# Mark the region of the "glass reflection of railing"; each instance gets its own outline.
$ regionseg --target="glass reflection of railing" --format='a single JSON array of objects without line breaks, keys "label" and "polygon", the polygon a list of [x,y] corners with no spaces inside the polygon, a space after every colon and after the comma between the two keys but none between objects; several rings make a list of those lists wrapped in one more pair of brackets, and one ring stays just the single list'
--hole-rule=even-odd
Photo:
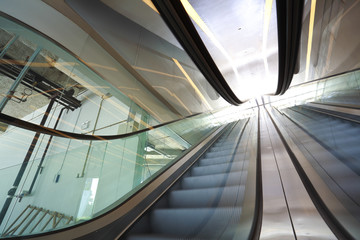
[{"label": "glass reflection of railing", "polygon": [[269,97],[269,100],[273,106],[280,108],[284,108],[303,104],[309,102],[317,102],[331,104],[339,104],[344,105],[355,106],[360,105],[359,98],[360,100],[360,70],[354,71],[338,75],[311,82],[306,83],[291,87],[283,96],[279,96]]},{"label": "glass reflection of railing", "polygon": [[[49,138],[48,134],[41,134],[31,160],[26,164],[26,170],[22,176],[18,189],[12,196],[13,200],[8,207],[1,229],[3,236],[32,234],[68,226],[94,217],[109,210],[109,206],[119,205],[138,189],[152,179],[218,126],[219,124],[212,114],[202,114],[186,119],[132,134],[123,138],[110,140],[82,140],[57,136],[53,136],[44,161],[40,163]],[[23,166],[20,154],[14,155],[20,159],[13,159],[10,153],[8,167],[2,166],[0,176],[2,184],[0,203],[3,207],[6,200],[6,191],[12,188],[12,182]],[[35,134],[31,131],[11,126],[9,133],[5,132],[1,137],[1,142],[5,144],[13,139],[17,141],[16,148],[21,149],[26,147]],[[45,217],[59,224],[48,224],[45,228],[46,221],[40,218]],[[31,192],[29,190],[35,178],[36,182]],[[36,174],[39,168],[38,177]],[[91,135],[87,137],[96,137]]]}]

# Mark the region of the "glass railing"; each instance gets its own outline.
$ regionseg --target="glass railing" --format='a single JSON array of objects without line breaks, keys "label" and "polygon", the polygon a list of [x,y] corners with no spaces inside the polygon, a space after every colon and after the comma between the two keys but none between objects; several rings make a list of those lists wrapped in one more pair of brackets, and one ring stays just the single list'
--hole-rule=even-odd
[{"label": "glass railing", "polygon": [[[108,211],[122,203],[143,186],[152,180],[215,129],[225,123],[224,118],[231,118],[223,114],[218,114],[224,119],[217,119],[213,113],[202,114],[128,137],[114,140],[106,140],[90,141],[71,139],[64,137],[50,137],[49,135],[41,134],[29,160],[25,163],[23,160],[34,137],[34,132],[11,126],[1,136],[2,149],[6,149],[7,153],[2,154],[2,163],[0,171],[1,193],[0,203],[4,216],[1,226],[2,237],[25,235],[39,233],[74,225],[93,218]],[[19,179],[18,187],[14,188],[14,179]],[[13,188],[13,193],[7,192]],[[234,115],[234,110],[230,113]]]},{"label": "glass railing", "polygon": [[305,83],[300,85],[291,87],[285,94],[281,96],[265,97],[265,103],[270,103],[274,106],[280,109],[303,104],[310,102],[315,102],[327,104],[333,104],[346,105],[355,107],[360,105],[360,70],[351,72],[335,76],[312,82]]},{"label": "glass railing", "polygon": [[[240,108],[232,108],[216,93],[187,55],[173,39],[169,42],[167,33],[165,38],[159,37],[155,29],[145,29],[146,22],[136,23],[140,19],[122,14],[117,16],[124,29],[118,39],[123,44],[109,51],[68,20],[59,23],[71,25],[82,38],[73,38],[74,43],[63,46],[59,44],[70,43],[66,37],[55,34],[58,38],[55,43],[50,37],[54,37],[51,27],[47,27],[50,38],[3,13],[0,17],[0,78],[2,85],[0,91],[0,196],[0,236],[6,237],[41,233],[77,224],[98,216],[118,206],[175,162],[188,151],[221,125],[252,115],[254,111],[245,104]],[[128,38],[135,28],[142,35],[133,42]],[[155,12],[141,1],[143,11]],[[135,53],[123,52],[135,47],[139,50]],[[106,34],[99,30],[104,39]],[[83,47],[76,50],[74,45]],[[149,44],[150,40],[159,44]],[[156,15],[158,22],[161,16]],[[46,3],[34,2],[41,5]],[[130,25],[135,27],[129,30]]]}]

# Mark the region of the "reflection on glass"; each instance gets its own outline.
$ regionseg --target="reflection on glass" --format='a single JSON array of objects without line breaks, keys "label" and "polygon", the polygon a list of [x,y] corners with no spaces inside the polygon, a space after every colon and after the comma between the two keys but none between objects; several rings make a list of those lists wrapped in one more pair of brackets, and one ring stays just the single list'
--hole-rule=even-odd
[{"label": "reflection on glass", "polygon": [[[275,92],[277,83],[278,60],[277,51],[277,34],[276,13],[274,1],[270,0],[250,4],[246,1],[195,1],[181,0],[184,8],[192,20],[200,36],[225,79],[235,93],[240,99],[245,100],[262,94]],[[252,22],[247,20],[252,18]]]},{"label": "reflection on glass", "polygon": [[315,102],[331,104],[346,105],[350,107],[355,107],[360,105],[360,71],[354,71],[348,73],[337,76],[327,78],[317,81],[302,84],[298,86],[290,87],[288,91],[282,96],[275,96],[267,98],[270,103],[280,109],[296,105],[300,105],[309,102]]},{"label": "reflection on glass", "polygon": [[[93,29],[112,46],[113,50],[117,52],[128,64],[126,68],[136,73],[136,80],[150,85],[150,91],[160,97],[159,100],[166,104],[171,105],[171,110],[182,116],[188,116],[193,114],[223,107],[228,105],[216,92],[204,77],[188,55],[182,48],[164,22],[151,1],[125,1],[117,2],[105,0],[97,2],[92,6],[99,10],[94,12],[85,5],[80,6],[69,0],[69,5],[81,16],[90,22],[96,17],[96,24],[91,24]],[[139,94],[132,91],[131,95],[135,96]],[[128,89],[122,88],[128,93]],[[112,31],[108,30],[111,25]],[[147,101],[142,104],[148,105]]]},{"label": "reflection on glass", "polygon": [[337,2],[321,1],[313,1],[306,1],[303,16],[303,24],[301,36],[300,59],[299,58],[300,69],[299,73],[294,76],[292,83],[293,86],[301,83],[355,70],[359,68],[359,62],[358,60],[360,55],[359,44],[360,33],[356,30],[358,27],[357,22],[360,11],[360,5],[358,1]]},{"label": "reflection on glass", "polygon": [[[149,91],[128,85],[129,80],[136,80],[121,65],[107,66],[89,63],[85,65],[80,59],[70,54],[49,40],[26,28],[0,16],[0,43],[2,55],[0,61],[1,99],[8,98],[1,113],[19,119],[58,130],[92,136],[115,135],[134,132],[144,129],[150,130],[133,136],[109,141],[100,138],[92,141],[82,140],[66,137],[54,137],[25,130],[4,123],[0,123],[0,211],[0,232],[4,237],[11,236],[33,234],[62,228],[88,220],[110,210],[121,203],[176,161],[206,136],[218,127],[236,119],[228,117],[236,110],[222,112],[217,110],[207,111],[228,105],[215,92],[182,49],[164,40],[160,41],[172,50],[166,53],[159,45],[155,52],[148,45],[139,47],[139,57],[137,62],[128,61],[133,68],[150,82],[154,80],[152,84],[156,90],[172,104],[179,113],[177,114],[158,97]],[[106,80],[87,66],[117,72]],[[194,114],[203,113],[156,129],[150,127],[167,121]],[[159,40],[158,36],[148,33],[149,39]],[[147,9],[152,10],[144,3],[140,2]]]},{"label": "reflection on glass", "polygon": [[[211,114],[204,114],[127,138],[109,141],[84,141],[55,137],[52,140],[44,161],[41,163],[41,157],[49,140],[49,136],[41,135],[34,154],[29,162],[26,174],[27,178],[23,177],[11,206],[14,210],[7,213],[5,220],[1,226],[2,233],[10,231],[11,225],[25,208],[30,205],[39,208],[47,209],[52,212],[56,212],[72,218],[70,222],[58,225],[53,228],[60,228],[92,218],[111,209],[115,205],[119,204],[124,201],[141,186],[147,183],[186,152],[190,148],[220,124]],[[32,132],[10,127],[1,137],[1,142],[13,145],[14,141],[18,141],[17,146],[17,155],[12,155],[6,167],[2,161],[0,180],[4,183],[2,188],[1,203],[6,200],[6,191],[11,188],[13,179],[18,173],[23,158],[26,153],[27,147],[33,136]],[[39,226],[34,229],[32,233],[45,231],[54,229],[49,226],[41,230],[46,222],[40,221]],[[6,148],[1,148],[1,156],[11,155],[5,152]],[[31,228],[24,230],[23,234],[29,234]],[[226,114],[218,113],[222,117],[227,118]],[[12,233],[18,236],[20,230]],[[19,143],[19,139],[25,140]],[[36,174],[38,167],[40,172]]]}]

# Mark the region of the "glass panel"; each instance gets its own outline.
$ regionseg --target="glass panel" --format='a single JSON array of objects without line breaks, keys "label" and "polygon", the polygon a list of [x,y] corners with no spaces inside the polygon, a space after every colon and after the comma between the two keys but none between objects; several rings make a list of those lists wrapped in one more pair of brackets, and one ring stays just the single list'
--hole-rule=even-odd
[{"label": "glass panel", "polygon": [[[136,78],[147,83],[182,116],[188,116],[193,114],[220,108],[228,105],[216,92],[207,81],[164,23],[160,15],[150,1],[110,1],[106,0],[93,3],[92,7],[71,0],[67,2],[80,16],[87,20],[93,29],[112,46],[112,50],[118,53],[129,64],[125,67],[137,73]],[[99,11],[94,12],[92,8],[96,8]]]},{"label": "glass panel", "polygon": [[269,97],[269,101],[271,101],[271,104],[279,108],[283,108],[315,101],[323,103],[346,105],[354,107],[360,105],[360,96],[359,77],[360,71],[355,71],[333,77],[323,79],[318,81],[306,83],[298,86],[290,87],[288,91],[282,96],[277,96]]},{"label": "glass panel", "polygon": [[305,82],[355,70],[360,67],[359,63],[360,51],[359,44],[360,34],[357,24],[360,11],[360,4],[356,1],[306,1],[303,16],[303,23],[301,36],[300,57],[300,69],[299,73],[295,75],[292,81],[292,86]]},{"label": "glass panel", "polygon": [[[0,198],[1,215],[0,233],[4,236],[28,235],[66,227],[95,217],[117,206],[163,171],[217,127],[237,119],[229,116],[234,111],[228,110],[223,112],[218,110],[197,115],[181,121],[129,137],[110,141],[103,140],[85,141],[62,137],[53,137],[28,131],[1,123],[0,144],[0,179],[2,183]],[[168,91],[160,84],[161,88],[174,99],[173,105],[189,111],[176,115],[158,99],[142,97],[140,93],[124,95],[123,76],[128,74],[123,68],[110,69],[116,72],[117,79],[108,82],[78,59],[43,37],[5,18],[0,17],[1,42],[2,46],[14,36],[19,36],[8,48],[1,61],[0,70],[2,84],[2,98],[8,95],[1,113],[23,120],[58,130],[87,135],[114,135],[133,132],[187,115],[227,105],[216,97],[212,100],[210,96],[214,91],[207,84],[203,77],[188,58],[174,58],[160,57],[156,60],[170,62],[171,83],[167,82],[173,89]],[[173,84],[181,73],[181,85]],[[91,41],[89,37],[85,42],[84,53]],[[142,92],[141,88],[130,88],[135,92]],[[153,102],[159,103],[154,107]]]},{"label": "glass panel", "polygon": [[[10,147],[1,148],[1,156],[7,156],[7,163],[2,160],[1,179],[6,179],[2,188],[1,199],[2,207],[7,197],[6,192],[12,187],[14,178],[19,174],[21,180],[14,194],[15,198],[11,202],[1,227],[2,233],[12,230],[11,226],[26,208],[28,214],[31,208],[36,208],[29,216],[41,208],[61,214],[72,220],[55,226],[49,225],[42,229],[46,222],[36,217],[40,222],[32,233],[41,232],[64,227],[90,219],[109,210],[124,201],[140,187],[147,183],[180,157],[190,148],[195,145],[214,129],[225,122],[220,122],[211,114],[204,114],[191,118],[127,138],[109,141],[83,141],[56,137],[50,138],[46,135],[41,135],[23,173],[19,170],[24,157],[28,152],[34,133],[17,128],[11,126],[0,138],[2,145],[16,146],[16,154],[11,154],[14,150]],[[30,234],[34,221],[20,234],[21,229],[30,220],[30,216],[22,226],[11,234],[17,235]],[[65,114],[61,117],[64,123],[69,115]],[[225,118],[225,113],[218,113]],[[23,140],[18,143],[19,139]],[[21,218],[25,218],[24,214]]]}]

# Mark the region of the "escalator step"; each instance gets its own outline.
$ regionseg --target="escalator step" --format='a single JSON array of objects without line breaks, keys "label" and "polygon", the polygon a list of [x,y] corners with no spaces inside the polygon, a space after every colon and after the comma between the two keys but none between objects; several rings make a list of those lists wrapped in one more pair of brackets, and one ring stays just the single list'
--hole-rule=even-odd
[{"label": "escalator step", "polygon": [[171,191],[169,198],[169,206],[172,208],[199,208],[222,207],[231,207],[238,206],[239,201],[235,196],[242,196],[244,192],[245,186],[230,186],[228,187],[205,188],[203,189],[194,189]]},{"label": "escalator step", "polygon": [[236,172],[226,173],[214,174],[210,175],[196,176],[185,177],[182,181],[182,185],[181,185],[183,189],[192,189],[201,188],[216,187],[236,185],[240,184],[240,183],[245,181],[247,176],[247,172],[245,171],[234,171]]},{"label": "escalator step", "polygon": [[197,167],[194,167],[191,171],[191,175],[194,176],[208,175],[222,173],[227,173],[233,171],[241,171],[244,167],[244,161],[237,161],[233,162],[223,163],[218,164],[214,164],[205,166],[201,165]]},{"label": "escalator step", "polygon": [[193,237],[209,239],[219,239],[224,231],[229,225],[229,223],[238,221],[240,217],[241,211],[240,207],[232,207],[228,208],[203,208],[187,209],[189,208],[181,209],[155,209],[152,213],[150,222],[154,233],[163,234],[174,235],[178,237]]},{"label": "escalator step", "polygon": [[[231,157],[224,156],[222,157],[208,158],[204,158],[199,161],[199,166],[207,166],[216,164],[220,164],[227,163],[231,162]],[[234,157],[234,162],[239,161],[239,160],[244,158],[244,155],[242,154],[236,154]]]},{"label": "escalator step", "polygon": [[225,156],[232,156],[233,152],[233,150],[229,151],[228,149],[227,151],[223,151],[209,152],[204,155],[205,158],[210,158]]},{"label": "escalator step", "polygon": [[234,147],[232,146],[226,146],[220,147],[222,146],[216,147],[215,146],[211,147],[208,151],[209,152],[226,151],[230,151],[234,150]]}]

